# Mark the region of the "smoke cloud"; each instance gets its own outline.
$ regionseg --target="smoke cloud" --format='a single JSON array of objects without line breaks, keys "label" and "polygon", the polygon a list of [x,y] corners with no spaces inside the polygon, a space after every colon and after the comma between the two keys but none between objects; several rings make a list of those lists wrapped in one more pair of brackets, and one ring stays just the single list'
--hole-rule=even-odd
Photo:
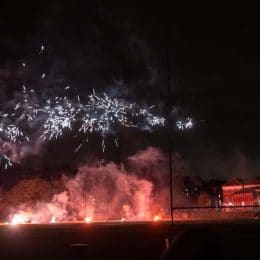
[{"label": "smoke cloud", "polygon": [[156,148],[150,147],[145,150],[141,151],[134,155],[129,157],[125,164],[118,165],[112,162],[105,165],[84,165],[79,168],[77,173],[74,177],[62,176],[63,191],[53,195],[50,201],[41,201],[26,203],[12,209],[9,218],[10,222],[22,220],[21,222],[44,223],[66,221],[72,221],[88,219],[103,221],[124,219],[129,221],[144,220],[150,220],[156,215],[165,215],[168,207],[167,184],[165,180],[166,172],[166,164],[167,160],[164,154]]}]

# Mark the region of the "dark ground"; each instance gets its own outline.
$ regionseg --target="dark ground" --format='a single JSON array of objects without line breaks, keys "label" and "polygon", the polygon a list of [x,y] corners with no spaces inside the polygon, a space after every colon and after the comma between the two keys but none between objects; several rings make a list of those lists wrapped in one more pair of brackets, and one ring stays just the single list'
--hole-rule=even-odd
[{"label": "dark ground", "polygon": [[[84,223],[62,224],[36,225],[16,225],[18,226],[4,225],[0,226],[0,249],[1,259],[158,259],[165,248],[165,237],[176,237],[178,243],[178,236],[184,232],[192,230],[187,240],[184,239],[184,243],[185,249],[180,249],[183,255],[179,258],[176,256],[172,259],[185,259],[186,252],[192,252],[193,247],[204,246],[208,238],[203,238],[203,230],[210,230],[220,247],[212,248],[212,256],[216,256],[217,251],[221,248],[222,257],[217,259],[259,259],[260,255],[259,244],[260,246],[260,224],[259,220],[254,220],[250,221],[236,222],[188,223],[190,222],[172,224],[163,222],[139,223],[94,223],[88,224]],[[174,248],[175,253],[179,251]]]}]

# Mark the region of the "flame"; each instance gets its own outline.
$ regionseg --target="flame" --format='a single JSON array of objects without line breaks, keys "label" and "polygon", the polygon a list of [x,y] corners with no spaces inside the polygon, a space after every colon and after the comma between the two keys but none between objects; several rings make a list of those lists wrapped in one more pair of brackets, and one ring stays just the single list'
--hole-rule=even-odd
[{"label": "flame", "polygon": [[25,214],[27,213],[17,213],[19,214],[14,214],[11,220],[11,224],[14,225],[20,224],[24,224],[30,221],[29,220],[29,219],[27,215]]},{"label": "flame", "polygon": [[56,223],[56,218],[53,216],[52,215],[50,222],[51,223]]},{"label": "flame", "polygon": [[85,219],[84,219],[86,223],[91,223],[92,222],[92,218],[90,217],[85,217]]},{"label": "flame", "polygon": [[162,219],[161,216],[157,215],[155,216],[154,216],[153,220],[154,222],[159,221]]}]

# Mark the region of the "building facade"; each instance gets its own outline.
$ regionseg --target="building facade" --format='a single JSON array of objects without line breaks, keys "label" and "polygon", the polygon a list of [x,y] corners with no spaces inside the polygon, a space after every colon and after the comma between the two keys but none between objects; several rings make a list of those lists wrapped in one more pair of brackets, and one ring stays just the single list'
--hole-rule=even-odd
[{"label": "building facade", "polygon": [[247,180],[241,180],[237,179],[230,181],[226,183],[222,186],[223,202],[222,206],[260,206],[260,181],[257,177],[253,179]]}]

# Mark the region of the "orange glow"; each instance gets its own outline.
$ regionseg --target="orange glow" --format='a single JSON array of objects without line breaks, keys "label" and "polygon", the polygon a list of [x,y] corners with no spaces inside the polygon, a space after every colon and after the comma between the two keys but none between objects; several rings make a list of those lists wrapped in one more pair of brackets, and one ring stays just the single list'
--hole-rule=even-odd
[{"label": "orange glow", "polygon": [[159,221],[161,220],[161,217],[158,215],[156,215],[155,217],[154,215],[153,221],[156,221],[154,222]]},{"label": "orange glow", "polygon": [[56,218],[53,216],[52,215],[50,222],[51,223],[56,223]]},{"label": "orange glow", "polygon": [[20,213],[18,214],[14,214],[11,220],[11,223],[12,225],[23,224],[27,223],[29,220],[26,214],[24,213]]},{"label": "orange glow", "polygon": [[86,223],[91,223],[92,222],[92,218],[88,217],[86,217],[85,220]]}]

